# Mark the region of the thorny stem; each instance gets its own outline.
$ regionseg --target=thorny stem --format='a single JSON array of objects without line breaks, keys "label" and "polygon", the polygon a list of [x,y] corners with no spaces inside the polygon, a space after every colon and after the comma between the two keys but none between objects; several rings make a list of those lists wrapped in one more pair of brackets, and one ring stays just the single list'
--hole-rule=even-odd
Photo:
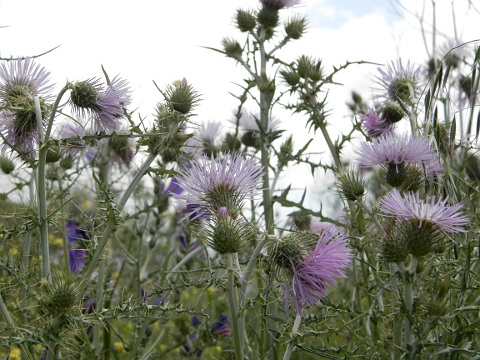
[{"label": "thorny stem", "polygon": [[[291,339],[288,343],[288,345],[286,351],[284,355],[283,360],[289,360],[295,346],[292,340],[294,339]],[[294,335],[298,334],[298,330],[301,323],[302,317],[301,315],[297,313],[292,330],[292,335]]]},{"label": "thorny stem", "polygon": [[235,265],[238,260],[238,253],[226,253],[228,264],[228,272],[227,287],[228,297],[232,321],[232,327],[234,340],[236,359],[239,360],[243,360],[244,358],[243,334],[243,328],[241,325],[241,319],[239,318],[239,314],[237,300],[235,294],[235,282],[236,272]]},{"label": "thorny stem", "polygon": [[[106,244],[110,235],[114,228],[116,224],[116,217],[113,213],[109,219],[106,227],[104,231],[101,239],[94,252],[86,270],[84,274],[84,278],[87,279],[90,277],[94,270]],[[144,163],[137,173],[131,184],[129,186],[124,193],[122,197],[117,205],[116,211],[120,213],[131,195],[144,175],[145,174],[156,157],[156,154],[149,154],[149,156]]]}]

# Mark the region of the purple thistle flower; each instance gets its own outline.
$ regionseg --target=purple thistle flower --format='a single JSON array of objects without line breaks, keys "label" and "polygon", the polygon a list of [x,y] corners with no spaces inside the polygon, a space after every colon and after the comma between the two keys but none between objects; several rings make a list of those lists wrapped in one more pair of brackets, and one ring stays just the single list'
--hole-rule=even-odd
[{"label": "purple thistle flower", "polygon": [[395,101],[401,103],[406,103],[411,104],[419,97],[420,87],[420,79],[421,67],[407,61],[406,65],[403,64],[401,59],[399,58],[396,62],[392,61],[385,70],[381,68],[377,68],[381,75],[376,77],[378,83],[384,92],[377,96],[385,105],[388,101]]},{"label": "purple thistle flower", "polygon": [[[7,64],[3,62],[0,66],[0,106],[6,107],[0,110],[0,129],[4,142],[4,146],[10,146],[21,153],[31,155],[38,140],[38,129],[33,100],[34,96],[39,96],[48,97],[48,93],[54,84],[48,84],[50,73],[45,70],[45,68],[35,63],[30,57],[22,60],[12,60]],[[48,109],[44,105],[44,99],[41,99],[42,114],[48,113]]]},{"label": "purple thistle flower", "polygon": [[109,134],[120,128],[120,120],[124,115],[124,108],[131,103],[130,92],[127,81],[117,76],[105,87],[100,84],[98,79],[92,79],[75,83],[70,85],[71,91],[70,101],[73,107],[78,114],[83,116],[88,115],[93,121],[92,126],[93,132],[97,133],[104,132]]},{"label": "purple thistle flower", "polygon": [[184,193],[180,194],[171,194],[176,198],[184,200],[194,209],[190,208],[187,217],[189,216],[193,219],[200,217],[202,213],[217,214],[221,206],[229,209],[230,213],[235,212],[241,208],[246,197],[254,197],[259,191],[263,173],[262,169],[253,158],[243,159],[242,155],[238,154],[232,156],[228,155],[221,159],[211,157],[210,159],[205,156],[198,162],[191,161],[189,166],[185,167],[177,178],[179,186],[184,189]]},{"label": "purple thistle flower", "polygon": [[393,128],[392,124],[388,122],[383,118],[379,115],[378,115],[376,111],[370,108],[369,107],[367,114],[361,115],[361,120],[364,128],[369,136],[373,138],[392,132]]},{"label": "purple thistle flower", "polygon": [[411,221],[418,221],[419,227],[426,226],[437,228],[445,233],[464,232],[468,232],[464,227],[469,221],[468,216],[461,214],[460,210],[463,206],[459,203],[452,206],[447,206],[448,197],[443,200],[434,196],[427,198],[427,200],[421,200],[418,193],[408,192],[403,196],[397,189],[393,189],[390,193],[385,196],[381,201],[380,208],[385,216],[392,217],[402,222]]},{"label": "purple thistle flower", "polygon": [[30,58],[26,58],[21,60],[10,60],[7,64],[3,63],[0,66],[0,98],[8,102],[14,100],[20,96],[26,96],[30,97],[39,96],[46,96],[48,92],[52,89],[53,84],[47,84],[50,79],[50,73],[43,67]]},{"label": "purple thistle flower", "polygon": [[360,168],[370,168],[379,165],[394,165],[397,167],[403,164],[409,164],[424,167],[427,176],[437,176],[444,172],[437,156],[425,137],[417,137],[405,135],[401,136],[390,133],[383,136],[375,138],[370,142],[361,143],[359,150],[356,152],[358,156],[357,160],[359,164]]},{"label": "purple thistle flower", "polygon": [[301,314],[303,308],[317,304],[327,293],[327,286],[336,284],[336,278],[342,278],[346,277],[345,272],[351,261],[352,254],[347,244],[347,239],[346,235],[335,235],[329,232],[324,232],[320,237],[314,250],[311,254],[307,255],[304,260],[292,267],[293,276],[292,281],[293,302],[297,312]]}]

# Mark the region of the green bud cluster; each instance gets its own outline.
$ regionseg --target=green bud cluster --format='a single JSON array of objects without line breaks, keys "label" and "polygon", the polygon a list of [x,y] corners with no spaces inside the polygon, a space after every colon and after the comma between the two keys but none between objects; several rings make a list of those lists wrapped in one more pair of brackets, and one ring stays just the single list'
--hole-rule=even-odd
[{"label": "green bud cluster", "polygon": [[62,274],[53,278],[51,282],[45,285],[41,300],[42,306],[46,313],[56,316],[57,315],[61,315],[69,311],[78,306],[84,289],[83,283],[82,283],[80,278],[72,274]]},{"label": "green bud cluster", "polygon": [[300,77],[304,79],[309,79],[315,82],[322,80],[324,78],[321,60],[317,60],[312,58],[305,55],[301,55],[296,61],[296,66],[297,72]]},{"label": "green bud cluster", "polygon": [[264,28],[267,29],[271,29],[276,28],[279,22],[279,14],[278,9],[275,9],[267,6],[263,6],[257,14],[257,19],[258,23]]}]

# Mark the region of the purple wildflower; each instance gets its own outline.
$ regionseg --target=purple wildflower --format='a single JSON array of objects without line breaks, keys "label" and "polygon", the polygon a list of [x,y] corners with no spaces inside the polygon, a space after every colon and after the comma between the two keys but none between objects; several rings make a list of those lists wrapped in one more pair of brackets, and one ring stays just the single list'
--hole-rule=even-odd
[{"label": "purple wildflower", "polygon": [[244,198],[255,196],[258,192],[261,184],[263,172],[262,169],[253,158],[244,159],[240,154],[232,156],[227,155],[222,159],[204,157],[198,162],[192,161],[189,166],[183,169],[177,178],[179,186],[184,189],[184,193],[180,194],[171,194],[175,197],[186,201],[187,205],[197,205],[187,213],[193,219],[200,217],[202,213],[217,214],[221,206],[229,209],[230,213],[238,211],[243,205]]},{"label": "purple wildflower", "polygon": [[403,222],[412,221],[418,222],[418,227],[427,226],[437,228],[445,233],[464,232],[468,231],[464,227],[469,221],[468,217],[460,212],[462,205],[458,204],[451,206],[447,206],[448,197],[443,200],[434,196],[427,198],[427,200],[421,200],[418,193],[408,192],[403,196],[397,189],[394,189],[381,200],[380,209],[386,216],[391,217]]},{"label": "purple wildflower", "polygon": [[442,174],[442,169],[437,156],[425,137],[417,137],[405,135],[401,136],[392,133],[379,137],[375,138],[370,142],[362,143],[358,151],[356,151],[360,168],[370,168],[379,165],[391,165],[397,168],[403,164],[415,165],[424,167],[427,176],[436,176]]},{"label": "purple wildflower", "polygon": [[361,120],[363,124],[364,129],[366,130],[368,135],[373,138],[386,134],[390,133],[393,128],[391,123],[387,122],[384,118],[377,114],[376,110],[369,108],[367,114],[361,115]]},{"label": "purple wildflower", "polygon": [[48,97],[48,93],[54,84],[48,84],[50,73],[45,70],[45,68],[35,63],[30,57],[22,60],[12,60],[7,64],[4,63],[0,65],[0,107],[4,107],[0,111],[0,132],[4,141],[4,146],[10,146],[22,153],[29,155],[32,153],[38,140],[38,127],[33,100],[34,96],[39,96],[42,114],[46,115],[48,111],[44,101],[44,97]]},{"label": "purple wildflower", "polygon": [[130,104],[131,100],[127,81],[122,79],[117,76],[105,87],[99,83],[99,79],[92,79],[75,83],[70,85],[71,91],[70,101],[73,107],[79,115],[87,115],[93,120],[92,127],[94,132],[98,133],[102,132],[111,133],[120,128],[120,120],[124,115],[124,108]]},{"label": "purple wildflower", "polygon": [[301,314],[303,308],[317,304],[327,293],[327,286],[336,284],[336,278],[346,278],[345,271],[349,265],[352,256],[351,251],[347,245],[347,237],[344,235],[335,235],[329,232],[324,232],[320,237],[313,252],[305,257],[303,261],[293,265],[292,269],[293,275],[292,282],[293,302],[297,312]]},{"label": "purple wildflower", "polygon": [[4,63],[0,65],[0,79],[1,83],[0,88],[0,98],[8,102],[14,101],[20,97],[24,97],[45,96],[52,89],[53,84],[48,85],[50,74],[46,69],[38,64],[31,58],[26,58],[22,60],[11,60],[6,64]]},{"label": "purple wildflower", "polygon": [[222,336],[228,336],[230,333],[230,329],[228,325],[228,318],[225,314],[221,314],[218,318],[216,322],[212,325],[212,328],[213,332]]},{"label": "purple wildflower", "polygon": [[66,235],[68,243],[71,247],[69,250],[69,258],[70,270],[74,273],[79,273],[85,265],[88,253],[86,249],[82,248],[78,248],[72,247],[75,245],[85,240],[89,240],[90,238],[88,234],[84,230],[80,229],[79,224],[74,221],[68,221],[66,225]]},{"label": "purple wildflower", "polygon": [[399,58],[396,62],[392,61],[385,70],[379,67],[377,70],[380,72],[381,76],[376,77],[378,83],[384,91],[377,97],[385,104],[390,101],[411,104],[418,98],[420,90],[420,76],[421,68],[408,61],[405,66]]}]

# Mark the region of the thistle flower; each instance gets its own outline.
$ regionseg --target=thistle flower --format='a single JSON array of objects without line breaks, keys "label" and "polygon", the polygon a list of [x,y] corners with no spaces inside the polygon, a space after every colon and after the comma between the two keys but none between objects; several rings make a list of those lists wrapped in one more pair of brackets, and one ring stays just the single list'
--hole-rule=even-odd
[{"label": "thistle flower", "polygon": [[128,169],[134,156],[135,143],[133,139],[129,137],[125,131],[121,131],[115,136],[108,138],[107,147],[109,151],[109,161],[114,161],[121,165],[125,165]]},{"label": "thistle flower", "polygon": [[383,118],[379,115],[377,113],[374,109],[369,108],[367,113],[361,116],[360,120],[361,119],[363,127],[369,136],[373,138],[381,135],[386,134],[392,131],[392,124],[389,123]]},{"label": "thistle flower", "polygon": [[120,120],[124,115],[124,108],[130,104],[131,100],[127,81],[116,76],[106,87],[100,83],[99,79],[92,79],[68,85],[71,91],[70,102],[74,109],[79,115],[89,117],[92,122],[92,128],[94,133],[104,132],[109,134],[116,130],[120,127]]},{"label": "thistle flower", "polygon": [[432,177],[440,175],[443,171],[438,158],[436,154],[429,144],[427,138],[423,137],[417,137],[405,135],[402,136],[390,133],[383,136],[375,138],[370,142],[362,143],[356,152],[358,156],[357,160],[359,164],[360,168],[370,168],[378,165],[382,165],[386,174],[386,180],[392,186],[396,187],[407,186],[407,188],[412,189],[419,186],[424,172],[427,177]]},{"label": "thistle flower", "polygon": [[189,165],[183,169],[177,177],[178,183],[185,191],[180,194],[171,194],[176,198],[185,200],[188,205],[197,205],[188,215],[193,219],[197,218],[204,212],[212,214],[217,214],[222,206],[229,209],[229,213],[233,216],[239,212],[242,206],[245,198],[255,196],[259,191],[263,173],[262,168],[257,164],[253,158],[243,159],[241,155],[226,156],[223,159],[203,157],[200,161],[191,161]]},{"label": "thistle flower", "polygon": [[4,107],[0,111],[0,129],[4,142],[4,146],[10,146],[22,154],[30,156],[38,140],[38,126],[35,112],[34,101],[34,96],[40,96],[40,101],[41,111],[44,118],[48,116],[49,109],[44,100],[49,97],[48,93],[54,84],[48,84],[50,73],[30,58],[21,60],[11,60],[8,64],[2,63],[0,66],[0,107]]},{"label": "thistle flower", "polygon": [[[347,235],[326,231],[320,234],[305,232],[299,232],[290,234],[281,239],[279,243],[275,244],[272,250],[269,261],[273,268],[278,270],[283,268],[292,279],[291,285],[286,285],[287,289],[291,289],[293,294],[293,304],[296,310],[300,315],[305,307],[312,306],[320,302],[327,293],[328,285],[336,285],[336,278],[346,277],[345,270],[349,266],[352,254],[347,245]],[[285,292],[285,300],[287,310],[289,292]],[[312,252],[311,247],[316,241],[316,244]]]},{"label": "thistle flower", "polygon": [[377,68],[381,75],[376,77],[378,83],[383,91],[378,97],[384,104],[391,100],[402,104],[413,104],[419,96],[420,88],[420,76],[421,68],[408,61],[405,66],[399,58],[396,62],[392,61],[385,70],[381,68]]},{"label": "thistle flower", "polygon": [[219,141],[221,137],[221,122],[209,121],[208,122],[201,124],[196,131],[195,135],[187,140],[183,149],[183,150],[193,158],[200,156],[202,153],[208,156],[215,154],[220,145]]},{"label": "thistle flower", "polygon": [[392,217],[399,221],[413,221],[417,223],[419,227],[425,226],[430,227],[436,227],[445,233],[468,232],[464,227],[469,221],[467,216],[461,214],[460,210],[463,206],[459,203],[452,206],[447,206],[448,197],[443,200],[434,196],[430,197],[425,201],[421,200],[418,193],[408,192],[403,197],[397,189],[394,189],[381,200],[380,209],[387,216]]}]

